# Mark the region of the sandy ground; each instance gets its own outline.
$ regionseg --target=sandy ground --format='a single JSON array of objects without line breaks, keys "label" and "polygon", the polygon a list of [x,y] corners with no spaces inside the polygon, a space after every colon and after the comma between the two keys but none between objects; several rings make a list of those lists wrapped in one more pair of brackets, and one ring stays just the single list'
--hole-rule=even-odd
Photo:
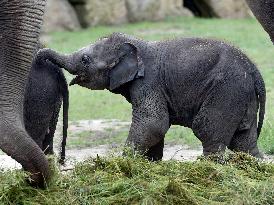
[{"label": "sandy ground", "polygon": [[[72,122],[69,125],[69,131],[73,133],[78,133],[85,131],[101,132],[102,133],[98,136],[107,137],[102,135],[106,129],[117,130],[128,130],[130,123],[128,122],[121,122],[117,120],[82,120],[84,121]],[[100,145],[95,147],[87,148],[71,149],[67,149],[66,158],[66,165],[64,168],[68,167],[72,167],[76,163],[84,160],[90,157],[96,157],[97,155],[101,156],[105,156],[111,154],[122,154],[117,148],[117,144],[116,146],[110,145]],[[164,148],[164,155],[163,160],[170,160],[191,161],[196,160],[198,156],[202,156],[202,149],[190,149],[185,145],[172,145],[166,144]],[[3,153],[0,152],[0,169],[16,169],[21,168],[21,165],[11,158]],[[56,137],[61,139],[61,129],[62,125],[60,124],[57,129]],[[269,162],[274,162],[273,156],[265,156],[265,160]]]},{"label": "sandy ground", "polygon": [[[70,167],[76,162],[79,162],[84,160],[90,157],[96,157],[97,155],[101,156],[105,156],[109,154],[121,154],[119,151],[118,153],[116,148],[113,148],[108,145],[102,145],[91,148],[75,149],[73,149],[67,150],[67,166]],[[190,160],[190,161],[194,160],[199,156],[202,154],[202,150],[197,150],[189,149],[185,146],[180,145],[176,145],[170,146],[171,145],[166,145],[164,149],[164,160],[168,160],[172,159],[177,160]],[[0,155],[0,169],[16,169],[21,168],[21,165],[14,160],[10,157],[6,155],[2,154],[4,155]]]}]

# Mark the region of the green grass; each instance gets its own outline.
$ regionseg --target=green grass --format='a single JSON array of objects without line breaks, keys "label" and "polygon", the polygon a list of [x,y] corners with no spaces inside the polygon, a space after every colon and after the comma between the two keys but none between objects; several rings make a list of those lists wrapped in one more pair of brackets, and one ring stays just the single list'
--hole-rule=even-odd
[{"label": "green grass", "polygon": [[[69,139],[66,148],[71,149],[75,148],[80,149],[78,148],[94,147],[100,145],[105,145],[105,144],[109,145],[111,144],[119,146],[124,144],[126,139],[128,135],[129,128],[127,129],[115,129],[110,128],[100,131],[95,131],[85,130],[76,132],[72,131],[68,132]],[[200,142],[194,135],[190,129],[183,129],[179,126],[172,126],[167,134],[165,138],[165,143],[171,145],[176,145],[180,144],[184,145],[188,145],[189,148],[197,148],[200,146]]]},{"label": "green grass", "polygon": [[84,131],[76,133],[70,132],[72,133],[68,133],[70,137],[69,143],[68,144],[66,148],[77,148],[94,147],[100,145],[105,145],[105,144],[109,145],[114,144],[119,145],[124,144],[127,134],[128,136],[128,131],[121,131],[123,130],[114,131],[110,129],[111,130],[99,131],[101,132]]},{"label": "green grass", "polygon": [[[274,48],[267,35],[255,19],[239,19],[235,20],[227,19],[211,19],[189,18],[169,18],[163,22],[145,22],[118,26],[96,27],[76,32],[63,32],[53,33],[49,36],[51,40],[48,44],[48,46],[66,54],[95,41],[100,37],[105,36],[113,32],[122,32],[134,35],[147,40],[156,40],[171,39],[177,37],[200,37],[221,39],[231,43],[240,48],[257,64],[265,80],[267,92],[267,103],[265,123],[259,142],[260,148],[267,153],[274,153],[273,117],[274,113],[273,105],[274,99],[274,57]],[[72,121],[87,119],[119,119],[125,121],[131,121],[131,106],[122,96],[113,94],[107,91],[92,91],[76,86],[70,87],[70,111],[69,119]],[[184,128],[176,127],[169,131],[167,135],[171,140],[192,145],[200,144],[193,134]],[[72,79],[69,74],[67,79]]]},{"label": "green grass", "polygon": [[65,174],[56,173],[54,179],[46,190],[36,189],[32,188],[26,184],[25,179],[26,175],[19,171],[5,172],[0,172],[0,205],[20,204],[25,205],[61,205],[116,204],[183,204],[191,205],[206,204],[210,205],[235,204],[245,204],[249,205],[262,204],[266,205],[274,204],[274,165],[256,161],[256,159],[244,154],[232,154],[225,157],[221,164],[215,162],[210,160],[202,159],[192,162],[165,161],[156,163],[152,163],[138,156],[126,157],[118,157],[98,158],[90,159],[77,165],[75,169]]},{"label": "green grass", "polygon": [[187,128],[183,128],[180,126],[172,126],[166,135],[165,139],[165,143],[172,145],[173,144],[179,144],[188,145],[189,148],[198,148],[200,145],[201,147],[201,142],[196,138],[191,129]]}]

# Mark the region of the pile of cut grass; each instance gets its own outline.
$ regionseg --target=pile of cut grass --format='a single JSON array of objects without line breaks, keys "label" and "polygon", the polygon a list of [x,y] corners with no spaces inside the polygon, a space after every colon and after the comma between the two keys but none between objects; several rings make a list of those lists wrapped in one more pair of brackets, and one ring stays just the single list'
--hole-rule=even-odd
[{"label": "pile of cut grass", "polygon": [[150,162],[140,157],[113,157],[103,158],[97,157],[78,164],[73,171],[63,174],[57,173],[54,178],[53,182],[45,190],[30,188],[24,180],[26,175],[19,171],[0,172],[0,178],[1,182],[0,187],[0,204],[63,204],[144,204],[254,204],[274,204],[274,165],[257,161],[256,159],[244,154],[232,154],[225,157],[221,164],[207,159],[202,158],[194,162],[165,161],[154,163]]}]

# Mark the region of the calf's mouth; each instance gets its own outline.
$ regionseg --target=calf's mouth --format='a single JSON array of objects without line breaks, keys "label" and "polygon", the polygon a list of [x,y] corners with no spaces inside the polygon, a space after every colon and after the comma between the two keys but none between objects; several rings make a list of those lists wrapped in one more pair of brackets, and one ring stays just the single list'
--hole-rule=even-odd
[{"label": "calf's mouth", "polygon": [[79,85],[83,84],[88,83],[88,77],[85,75],[78,75],[74,78],[73,78],[69,84],[71,86],[77,84]]}]

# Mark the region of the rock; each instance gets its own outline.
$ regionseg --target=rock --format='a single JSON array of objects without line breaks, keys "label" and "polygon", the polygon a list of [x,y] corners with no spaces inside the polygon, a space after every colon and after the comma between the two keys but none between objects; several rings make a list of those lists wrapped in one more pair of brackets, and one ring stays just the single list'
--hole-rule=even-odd
[{"label": "rock", "polygon": [[88,0],[82,1],[84,0],[72,0],[72,2],[75,8],[81,23],[84,27],[90,26],[101,25],[112,25],[119,24],[127,22],[127,12],[125,4],[125,0]]},{"label": "rock", "polygon": [[42,29],[42,31],[46,33],[54,31],[59,31],[68,30],[70,31],[80,29],[81,27],[76,14],[74,10],[67,0],[47,0],[47,4],[44,16],[44,23]]},{"label": "rock", "polygon": [[81,24],[85,27],[105,24],[106,25],[120,24],[125,22],[152,21],[156,21],[164,19],[167,16],[193,16],[191,12],[187,9],[183,7],[183,0],[102,0],[68,0],[73,5],[75,9]]},{"label": "rock", "polygon": [[187,9],[183,7],[183,1],[181,0],[126,0],[126,5],[128,12],[128,19],[130,22],[145,21],[145,20],[152,21],[156,21],[164,19],[167,16],[193,16],[191,12]]},{"label": "rock", "polygon": [[161,4],[162,0],[126,0],[127,14],[128,20],[131,22],[145,21],[146,20],[151,21],[155,21],[164,19],[165,15],[162,8],[161,9]]},{"label": "rock", "polygon": [[208,17],[229,18],[244,18],[253,16],[245,0],[193,0],[196,6],[200,9],[201,15],[201,16]]}]

